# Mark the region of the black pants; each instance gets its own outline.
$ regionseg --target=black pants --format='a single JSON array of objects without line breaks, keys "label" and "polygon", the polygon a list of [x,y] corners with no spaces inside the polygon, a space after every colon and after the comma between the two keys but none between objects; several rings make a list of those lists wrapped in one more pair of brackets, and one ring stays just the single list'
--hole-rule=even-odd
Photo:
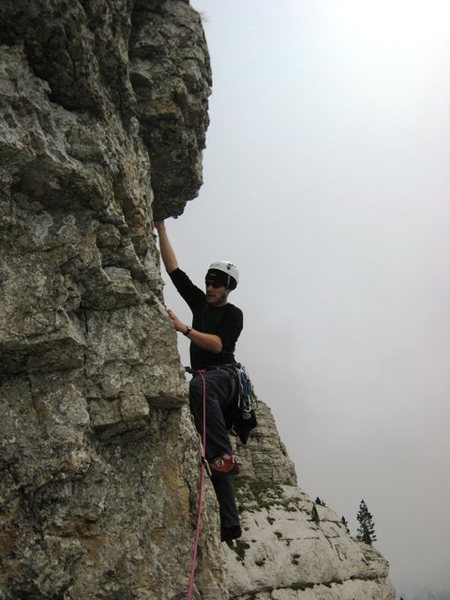
[{"label": "black pants", "polygon": [[[230,372],[219,370],[211,370],[203,373],[206,385],[206,444],[205,453],[208,461],[218,456],[224,451],[231,454],[232,450],[226,424],[226,416],[233,408],[231,404],[232,381]],[[229,475],[213,474],[211,478],[219,504],[221,525],[222,529],[239,525],[239,518],[234,493]],[[190,406],[197,430],[202,436],[203,428],[203,377],[197,374],[191,381],[189,390]]]}]

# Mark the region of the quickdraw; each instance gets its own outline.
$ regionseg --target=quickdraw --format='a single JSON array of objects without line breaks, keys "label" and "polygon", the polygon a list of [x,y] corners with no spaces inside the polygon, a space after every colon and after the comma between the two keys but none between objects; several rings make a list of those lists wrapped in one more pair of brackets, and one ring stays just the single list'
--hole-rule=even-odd
[{"label": "quickdraw", "polygon": [[238,363],[237,368],[237,373],[239,386],[238,405],[242,413],[242,418],[245,420],[250,419],[252,411],[256,411],[258,402],[251,380],[244,366]]}]

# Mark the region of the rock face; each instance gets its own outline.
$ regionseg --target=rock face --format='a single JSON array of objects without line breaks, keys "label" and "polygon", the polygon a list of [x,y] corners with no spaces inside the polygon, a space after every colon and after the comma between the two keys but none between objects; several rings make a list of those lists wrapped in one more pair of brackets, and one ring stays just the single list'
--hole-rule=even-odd
[{"label": "rock face", "polygon": [[[158,255],[152,229],[153,219],[179,215],[201,185],[201,155],[208,123],[207,102],[211,84],[209,58],[199,17],[184,0],[5,0],[0,3],[0,353],[0,600],[176,600],[186,597],[198,495],[198,441],[187,406],[187,387],[176,347],[176,337],[165,311]],[[232,597],[267,599],[391,598],[384,561],[375,551],[348,538],[332,512],[318,507],[319,523],[311,521],[312,502],[296,487],[295,473],[268,412],[263,409],[257,434],[249,448],[241,451],[247,465],[239,489],[246,535],[232,551],[219,543],[216,499],[208,484],[194,598],[222,600]],[[232,578],[226,581],[224,550]]]},{"label": "rock face", "polygon": [[[199,17],[185,1],[133,2],[126,0],[15,0],[0,4],[0,220],[1,224],[0,403],[0,598],[5,600],[51,598],[77,599],[106,598],[173,599],[185,595],[190,564],[198,481],[197,440],[186,403],[186,383],[177,352],[175,335],[163,305],[159,260],[152,232],[153,208],[156,215],[179,214],[201,184],[201,154],[205,134],[210,77],[208,54]],[[209,492],[197,584],[204,597],[227,598],[219,556],[215,499]]]},{"label": "rock face", "polygon": [[132,34],[130,40],[131,79],[137,100],[136,110],[141,126],[142,136],[149,152],[152,166],[152,185],[155,195],[153,209],[155,220],[181,214],[186,201],[196,197],[202,182],[202,164],[200,151],[205,145],[205,134],[208,123],[207,100],[211,84],[210,65],[202,28],[187,4],[182,2],[162,2],[158,0],[136,0],[132,16]]},{"label": "rock face", "polygon": [[243,537],[227,547],[228,585],[231,597],[246,600],[395,600],[395,591],[388,579],[388,564],[376,549],[351,537],[337,515],[327,507],[316,504],[297,487],[293,466],[278,435],[275,424],[267,406],[260,402],[258,414],[259,425],[246,448],[239,448],[239,454],[243,460],[243,476],[236,479],[235,485],[242,519]]}]

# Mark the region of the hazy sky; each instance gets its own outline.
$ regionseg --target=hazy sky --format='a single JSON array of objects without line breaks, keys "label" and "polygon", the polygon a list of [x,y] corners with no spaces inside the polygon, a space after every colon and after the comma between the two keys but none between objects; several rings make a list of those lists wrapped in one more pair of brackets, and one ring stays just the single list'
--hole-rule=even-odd
[{"label": "hazy sky", "polygon": [[[167,225],[181,264],[200,285],[209,262],[219,259],[233,259],[241,270],[241,284],[229,299],[244,310],[245,329],[239,342],[238,358],[249,368],[258,396],[270,405],[297,471],[301,488],[349,519],[354,534],[359,503],[363,497],[374,517],[379,548],[391,563],[391,580],[407,600],[413,600],[412,588],[444,589],[450,595],[450,217],[450,3],[446,0],[192,0],[192,5],[202,13],[211,56],[214,84],[210,104],[210,125],[204,157],[204,183],[199,198],[189,203],[183,216]],[[168,283],[166,303],[189,321],[189,313]],[[180,352],[186,361],[186,340],[180,339]]]}]

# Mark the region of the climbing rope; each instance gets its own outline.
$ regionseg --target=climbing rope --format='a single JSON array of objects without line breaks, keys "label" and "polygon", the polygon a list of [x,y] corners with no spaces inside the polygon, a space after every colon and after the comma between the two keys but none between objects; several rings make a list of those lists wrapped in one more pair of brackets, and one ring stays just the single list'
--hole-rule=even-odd
[{"label": "climbing rope", "polygon": [[209,466],[206,460],[206,380],[203,372],[198,370],[197,374],[202,378],[202,400],[203,406],[202,425],[201,448],[201,465],[199,491],[197,515],[197,521],[193,545],[188,591],[187,596],[187,600],[191,600],[193,594],[198,555],[198,549],[200,536],[202,525],[202,520],[203,504],[205,492],[206,475],[207,469]]}]

